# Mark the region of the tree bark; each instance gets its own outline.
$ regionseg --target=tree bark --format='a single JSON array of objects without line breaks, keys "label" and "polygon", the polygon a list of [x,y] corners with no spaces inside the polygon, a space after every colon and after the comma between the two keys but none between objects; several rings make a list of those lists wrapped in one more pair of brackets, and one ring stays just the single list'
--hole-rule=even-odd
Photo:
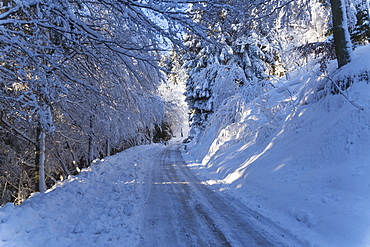
[{"label": "tree bark", "polygon": [[35,173],[36,191],[44,192],[46,191],[45,174],[45,148],[46,150],[45,144],[46,134],[45,130],[41,127],[41,123],[40,125],[37,129],[37,138],[36,153],[35,164],[36,168]]},{"label": "tree bark", "polygon": [[90,116],[90,127],[88,141],[88,161],[90,165],[93,160],[94,160],[95,156],[94,135],[94,117],[92,116]]},{"label": "tree bark", "polygon": [[352,51],[352,45],[349,34],[347,21],[346,10],[344,0],[330,0],[331,2],[332,15],[333,25],[333,29],[334,41],[337,58],[339,68],[345,65],[351,61]]},{"label": "tree bark", "polygon": [[72,156],[72,163],[78,173],[81,171],[79,167],[77,162],[77,158],[75,152],[73,150],[72,146],[68,140],[67,139],[66,143],[69,150]]},{"label": "tree bark", "polygon": [[111,142],[109,136],[106,141],[106,156],[110,156],[111,154]]}]

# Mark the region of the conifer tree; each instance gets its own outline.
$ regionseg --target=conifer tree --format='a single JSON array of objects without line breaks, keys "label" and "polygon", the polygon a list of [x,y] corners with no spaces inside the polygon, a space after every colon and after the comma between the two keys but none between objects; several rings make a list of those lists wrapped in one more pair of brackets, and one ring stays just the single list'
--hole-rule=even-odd
[{"label": "conifer tree", "polygon": [[354,45],[364,45],[369,43],[370,41],[370,21],[369,4],[367,0],[362,0],[360,1],[355,1],[354,6],[357,11],[356,16],[356,24],[351,33],[351,38]]},{"label": "conifer tree", "polygon": [[[206,125],[210,115],[221,105],[224,100],[238,92],[244,90],[248,91],[246,100],[250,100],[254,98],[257,92],[265,85],[265,81],[268,77],[268,70],[276,65],[275,46],[266,39],[258,37],[256,33],[260,30],[248,30],[248,27],[243,26],[244,20],[239,12],[235,13],[231,12],[226,5],[216,11],[217,15],[208,16],[202,14],[194,15],[197,17],[196,21],[208,26],[208,35],[219,44],[211,43],[188,34],[184,38],[184,42],[190,53],[183,58],[186,62],[184,66],[188,72],[188,78],[186,84],[186,100],[189,105],[190,111],[190,121],[192,126],[203,129]],[[244,7],[249,6],[248,4],[239,3],[232,6],[236,8],[242,5]],[[202,10],[192,9],[195,12]],[[212,19],[212,24],[207,23]]]}]

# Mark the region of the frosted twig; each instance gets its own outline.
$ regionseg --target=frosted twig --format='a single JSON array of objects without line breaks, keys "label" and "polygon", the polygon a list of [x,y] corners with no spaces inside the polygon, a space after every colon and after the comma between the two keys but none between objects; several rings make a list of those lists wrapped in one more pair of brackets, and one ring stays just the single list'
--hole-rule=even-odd
[{"label": "frosted twig", "polygon": [[349,99],[349,98],[336,82],[334,80],[327,76],[326,78],[332,82],[338,90],[343,97],[350,103],[357,108],[361,110],[364,110],[364,107],[354,101]]}]

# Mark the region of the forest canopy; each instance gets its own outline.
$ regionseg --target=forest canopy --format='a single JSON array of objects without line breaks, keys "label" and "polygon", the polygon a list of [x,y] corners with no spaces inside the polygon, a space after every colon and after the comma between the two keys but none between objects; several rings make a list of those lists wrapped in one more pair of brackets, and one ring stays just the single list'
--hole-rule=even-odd
[{"label": "forest canopy", "polygon": [[[207,1],[181,0],[158,1],[154,0],[52,0],[28,0],[24,1],[2,0],[0,12],[0,70],[1,74],[0,87],[0,204],[8,202],[20,203],[35,191],[44,191],[58,180],[77,173],[94,160],[135,145],[168,141],[177,125],[183,120],[177,116],[184,113],[184,106],[176,99],[163,96],[160,90],[173,91],[182,85],[186,84],[185,95],[189,108],[191,125],[200,131],[206,126],[210,115],[221,105],[224,99],[240,91],[250,100],[260,95],[269,83],[279,77],[288,77],[290,72],[319,63],[325,71],[325,62],[336,57],[334,40],[335,24],[331,20],[330,1],[297,0],[250,1],[228,0]],[[369,7],[367,1],[353,0],[343,0],[348,29],[353,47],[369,43]],[[167,82],[166,87],[159,87]]]}]

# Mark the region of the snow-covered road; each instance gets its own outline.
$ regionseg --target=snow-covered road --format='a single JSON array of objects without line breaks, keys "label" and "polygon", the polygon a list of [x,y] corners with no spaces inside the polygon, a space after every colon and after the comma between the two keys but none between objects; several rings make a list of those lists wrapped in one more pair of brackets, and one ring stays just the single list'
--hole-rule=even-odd
[{"label": "snow-covered road", "polygon": [[16,207],[10,203],[0,209],[0,246],[51,246],[55,247],[76,246],[104,246],[115,247],[136,246],[145,247],[158,246],[162,247],[179,246],[301,246],[291,241],[295,240],[285,231],[276,226],[273,222],[252,211],[217,191],[213,191],[205,182],[199,180],[193,167],[186,165],[178,146],[149,145],[136,147],[94,163],[90,168],[84,170],[79,174],[59,183],[45,193],[35,195]]},{"label": "snow-covered road", "polygon": [[289,246],[283,236],[284,234],[275,227],[271,229],[272,222],[268,222],[254,213],[246,212],[210,189],[194,175],[184,161],[178,146],[173,146],[165,149],[159,154],[152,164],[142,183],[146,185],[144,191],[147,191],[142,221],[140,229],[141,239],[140,246]]}]

